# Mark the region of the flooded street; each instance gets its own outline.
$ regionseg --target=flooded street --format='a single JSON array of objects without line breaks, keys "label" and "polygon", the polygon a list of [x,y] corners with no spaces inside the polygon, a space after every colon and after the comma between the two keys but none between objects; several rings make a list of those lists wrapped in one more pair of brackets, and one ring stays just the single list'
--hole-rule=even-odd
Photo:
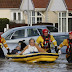
[{"label": "flooded street", "polygon": [[[70,64],[66,61],[65,54],[61,54],[57,60],[53,63],[34,63],[28,64],[30,63],[16,62],[12,62],[6,59],[0,59],[0,72],[72,72],[72,64]],[[16,46],[16,44],[14,45],[14,44],[9,46],[12,46],[10,47],[11,49],[15,47],[13,46]],[[4,51],[6,52],[7,51],[3,48]],[[5,54],[6,54],[7,53],[5,53]]]}]

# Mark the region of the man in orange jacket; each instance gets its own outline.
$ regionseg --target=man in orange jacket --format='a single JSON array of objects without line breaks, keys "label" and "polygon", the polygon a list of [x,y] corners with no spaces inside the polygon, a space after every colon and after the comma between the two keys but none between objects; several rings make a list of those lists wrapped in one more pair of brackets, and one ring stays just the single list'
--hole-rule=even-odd
[{"label": "man in orange jacket", "polygon": [[68,62],[70,63],[71,62],[72,64],[72,32],[69,32],[69,39],[64,39],[64,41],[60,44],[58,49],[57,52],[64,46],[67,46],[66,53],[67,53],[66,56]]},{"label": "man in orange jacket", "polygon": [[9,51],[9,50],[8,46],[4,38],[2,37],[1,36],[2,32],[0,32],[0,57],[2,58],[6,57],[4,55],[4,53],[2,49],[2,43],[7,50],[9,52],[7,54],[11,53]]}]

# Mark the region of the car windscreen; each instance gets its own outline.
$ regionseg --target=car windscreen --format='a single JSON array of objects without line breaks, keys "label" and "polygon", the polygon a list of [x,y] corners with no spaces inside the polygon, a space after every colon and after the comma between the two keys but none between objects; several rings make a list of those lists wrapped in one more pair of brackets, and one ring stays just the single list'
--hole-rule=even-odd
[{"label": "car windscreen", "polygon": [[58,32],[58,29],[55,27],[51,26],[47,26],[47,29],[51,30],[49,31],[52,32]]},{"label": "car windscreen", "polygon": [[1,36],[5,38],[11,33],[12,33],[12,30],[9,30],[7,31],[1,35]]},{"label": "car windscreen", "polygon": [[63,41],[64,39],[68,39],[69,37],[69,35],[60,35],[58,36],[59,35],[55,36],[54,37],[57,42],[58,47]]}]

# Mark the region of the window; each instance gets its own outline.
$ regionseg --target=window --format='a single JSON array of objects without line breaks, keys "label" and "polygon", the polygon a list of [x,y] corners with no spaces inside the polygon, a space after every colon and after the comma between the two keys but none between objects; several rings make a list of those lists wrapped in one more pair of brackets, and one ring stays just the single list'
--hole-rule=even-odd
[{"label": "window", "polygon": [[35,17],[32,17],[32,24],[35,24]]},{"label": "window", "polygon": [[66,12],[60,12],[59,15],[59,31],[62,32],[66,32]]},{"label": "window", "polygon": [[42,21],[42,17],[37,17],[37,23],[43,22]]},{"label": "window", "polygon": [[66,32],[66,18],[62,18],[62,32]]},{"label": "window", "polygon": [[16,13],[14,13],[14,15],[13,18],[14,16],[13,20],[16,20]]},{"label": "window", "polygon": [[59,13],[59,17],[61,17],[61,13]]},{"label": "window", "polygon": [[59,18],[59,30],[61,33],[61,18]]},{"label": "window", "polygon": [[51,31],[49,32],[58,32],[58,29],[55,27],[51,26],[47,26],[47,29]]},{"label": "window", "polygon": [[72,13],[67,14],[70,16],[72,16]]},{"label": "window", "polygon": [[34,36],[38,36],[39,35],[36,29],[27,29],[28,37]]},{"label": "window", "polygon": [[39,31],[42,36],[43,34],[42,29],[38,29],[38,31]]},{"label": "window", "polygon": [[42,22],[42,16],[40,12],[38,12],[32,11],[30,16],[31,20],[30,18],[32,24],[38,23]]},{"label": "window", "polygon": [[10,39],[13,33],[11,33],[4,39],[9,40]]},{"label": "window", "polygon": [[58,36],[54,36],[54,37],[57,42],[58,46],[62,43],[64,39],[68,39],[69,37],[69,35],[56,35]]},{"label": "window", "polygon": [[13,20],[19,20],[20,22],[21,19],[21,15],[22,17],[21,12],[13,12]]},{"label": "window", "polygon": [[32,12],[32,16],[35,16],[35,12],[33,10]]},{"label": "window", "polygon": [[23,38],[25,37],[25,30],[23,29],[24,30],[19,30],[14,33],[12,37],[12,39]]},{"label": "window", "polygon": [[42,15],[38,12],[37,11],[37,16],[41,16]]},{"label": "window", "polygon": [[62,13],[62,17],[66,17],[66,13]]},{"label": "window", "polygon": [[18,20],[21,20],[21,13],[18,13]]}]

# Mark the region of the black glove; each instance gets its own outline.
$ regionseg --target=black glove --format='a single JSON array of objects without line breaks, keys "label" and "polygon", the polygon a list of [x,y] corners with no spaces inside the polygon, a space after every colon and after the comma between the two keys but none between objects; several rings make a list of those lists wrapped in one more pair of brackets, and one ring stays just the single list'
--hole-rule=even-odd
[{"label": "black glove", "polygon": [[56,52],[57,54],[60,49],[57,49]]},{"label": "black glove", "polygon": [[57,51],[57,46],[55,46],[55,51]]},{"label": "black glove", "polygon": [[8,53],[7,51],[7,54],[10,54],[10,49],[7,49]]}]

